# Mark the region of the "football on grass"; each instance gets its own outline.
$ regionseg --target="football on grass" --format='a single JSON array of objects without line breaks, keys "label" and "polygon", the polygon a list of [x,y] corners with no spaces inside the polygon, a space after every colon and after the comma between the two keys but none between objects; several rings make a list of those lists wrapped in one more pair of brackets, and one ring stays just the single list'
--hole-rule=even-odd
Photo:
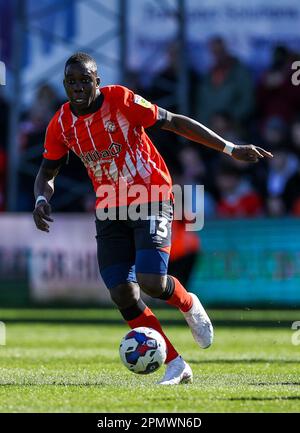
[{"label": "football on grass", "polygon": [[164,362],[166,358],[166,344],[162,335],[157,331],[151,328],[145,327],[139,327],[131,330],[125,335],[121,342],[119,350],[121,359],[124,365],[131,371],[138,374],[148,374],[157,370]]}]

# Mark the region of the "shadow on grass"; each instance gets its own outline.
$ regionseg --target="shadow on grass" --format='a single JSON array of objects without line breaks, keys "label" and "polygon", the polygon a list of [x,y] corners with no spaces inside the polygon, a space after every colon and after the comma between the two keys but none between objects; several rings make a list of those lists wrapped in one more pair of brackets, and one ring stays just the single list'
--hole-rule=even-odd
[{"label": "shadow on grass", "polygon": [[[120,325],[125,323],[120,319],[99,319],[101,318],[94,319],[78,318],[74,319],[54,318],[46,318],[5,318],[4,320],[6,324],[12,323],[43,324],[48,324],[89,325],[95,324],[100,325]],[[264,321],[248,320],[213,320],[214,327],[237,327],[268,328],[291,328],[292,321],[274,321],[268,320]],[[186,326],[186,323],[184,319],[159,319],[162,325],[173,326]]]},{"label": "shadow on grass", "polygon": [[300,382],[259,382],[255,383],[249,383],[249,385],[260,386],[300,386]]},{"label": "shadow on grass", "polygon": [[216,398],[216,400],[231,401],[273,401],[280,400],[278,401],[285,400],[300,400],[300,396],[281,396],[277,397],[238,397],[220,398]]},{"label": "shadow on grass", "polygon": [[104,387],[108,384],[104,382],[90,382],[92,383],[84,382],[86,383],[78,382],[60,382],[50,381],[26,383],[17,383],[12,381],[8,381],[6,382],[0,383],[0,387],[10,386],[11,387],[15,386],[16,387],[32,387],[51,386],[72,387],[76,386],[77,387],[91,387],[100,386]]},{"label": "shadow on grass", "polygon": [[219,359],[199,360],[189,359],[189,362],[195,364],[237,364],[242,363],[246,364],[253,363],[271,363],[290,364],[299,363],[299,359],[275,359],[255,358],[240,358],[235,359]]}]

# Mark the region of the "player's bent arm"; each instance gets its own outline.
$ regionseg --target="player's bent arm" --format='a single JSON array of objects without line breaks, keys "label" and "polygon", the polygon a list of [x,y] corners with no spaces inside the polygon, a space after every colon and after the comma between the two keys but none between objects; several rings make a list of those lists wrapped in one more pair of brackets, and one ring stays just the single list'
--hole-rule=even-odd
[{"label": "player's bent arm", "polygon": [[159,112],[161,128],[167,130],[171,131],[188,139],[202,144],[215,150],[226,153],[239,160],[252,162],[256,162],[261,158],[268,157],[272,157],[273,155],[265,150],[257,146],[251,144],[247,145],[237,145],[227,141],[205,126],[191,118],[181,115],[169,112],[163,109],[159,108]]},{"label": "player's bent arm", "polygon": [[42,231],[49,232],[49,224],[45,221],[51,222],[54,220],[50,217],[51,209],[49,202],[54,192],[54,180],[66,159],[65,157],[56,161],[44,159],[40,167],[39,171],[35,180],[34,189],[34,193],[36,201],[35,208],[33,212],[33,217],[37,228]]}]

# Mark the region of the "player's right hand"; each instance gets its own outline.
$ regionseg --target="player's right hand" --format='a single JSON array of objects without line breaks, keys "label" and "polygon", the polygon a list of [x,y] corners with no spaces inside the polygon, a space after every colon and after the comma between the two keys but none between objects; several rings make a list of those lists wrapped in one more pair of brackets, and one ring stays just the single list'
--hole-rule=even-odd
[{"label": "player's right hand", "polygon": [[42,201],[38,203],[33,212],[33,218],[37,228],[42,231],[47,232],[49,232],[49,224],[45,221],[52,222],[53,222],[53,220],[50,216],[51,212],[51,207],[49,203],[45,201]]}]

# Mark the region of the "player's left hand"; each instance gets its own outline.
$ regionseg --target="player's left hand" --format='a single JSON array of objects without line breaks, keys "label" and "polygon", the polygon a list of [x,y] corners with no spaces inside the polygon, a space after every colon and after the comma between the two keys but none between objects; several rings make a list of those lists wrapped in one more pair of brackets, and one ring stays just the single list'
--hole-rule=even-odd
[{"label": "player's left hand", "polygon": [[46,201],[42,200],[44,201],[39,202],[35,208],[33,212],[33,218],[37,228],[40,230],[45,232],[49,232],[50,227],[48,223],[45,221],[52,222],[53,222],[53,220],[50,216],[51,212],[51,208],[50,204]]},{"label": "player's left hand", "polygon": [[248,145],[235,145],[235,146],[232,152],[232,157],[237,160],[247,162],[253,162],[253,163],[257,162],[261,159],[265,158],[272,158],[273,154],[260,147],[250,144]]}]

